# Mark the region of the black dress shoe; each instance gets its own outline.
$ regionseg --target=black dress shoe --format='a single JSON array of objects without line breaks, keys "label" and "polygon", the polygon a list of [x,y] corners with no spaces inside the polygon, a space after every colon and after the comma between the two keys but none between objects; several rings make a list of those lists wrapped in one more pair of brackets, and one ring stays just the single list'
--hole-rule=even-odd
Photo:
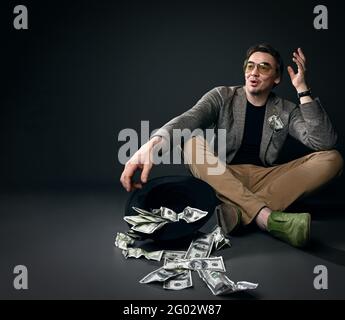
[{"label": "black dress shoe", "polygon": [[217,218],[218,224],[226,235],[233,233],[238,229],[241,223],[241,216],[242,216],[241,212],[239,208],[233,205],[225,203],[223,203],[216,207]]}]

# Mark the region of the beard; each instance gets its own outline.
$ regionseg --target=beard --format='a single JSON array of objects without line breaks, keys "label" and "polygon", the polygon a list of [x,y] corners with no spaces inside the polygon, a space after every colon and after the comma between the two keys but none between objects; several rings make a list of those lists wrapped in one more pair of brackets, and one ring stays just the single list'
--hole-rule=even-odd
[{"label": "beard", "polygon": [[256,96],[260,96],[263,92],[263,90],[259,88],[251,88],[249,89],[248,87],[248,92],[253,95]]}]

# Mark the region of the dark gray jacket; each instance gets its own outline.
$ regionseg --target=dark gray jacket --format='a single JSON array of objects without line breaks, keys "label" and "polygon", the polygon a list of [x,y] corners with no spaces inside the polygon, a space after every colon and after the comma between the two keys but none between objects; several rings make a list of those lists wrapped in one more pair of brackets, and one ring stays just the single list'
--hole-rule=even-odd
[{"label": "dark gray jacket", "polygon": [[[266,104],[265,123],[264,121],[260,151],[260,158],[266,166],[270,166],[274,164],[279,154],[288,135],[290,135],[311,149],[316,151],[334,149],[337,139],[337,135],[326,112],[323,108],[318,98],[313,101],[299,106],[291,102],[278,97],[273,93],[271,93]],[[165,136],[167,131],[171,138],[173,129],[183,129],[187,128],[192,131],[197,128],[204,129],[212,127],[216,129],[226,129],[226,146],[227,144],[226,157],[227,163],[230,164],[241,145],[244,128],[247,101],[244,87],[240,86],[232,87],[221,86],[215,88],[208,92],[198,101],[194,107],[168,122],[162,128],[155,132],[153,136]],[[275,116],[279,123],[275,125],[276,122],[272,121],[272,116]]]}]

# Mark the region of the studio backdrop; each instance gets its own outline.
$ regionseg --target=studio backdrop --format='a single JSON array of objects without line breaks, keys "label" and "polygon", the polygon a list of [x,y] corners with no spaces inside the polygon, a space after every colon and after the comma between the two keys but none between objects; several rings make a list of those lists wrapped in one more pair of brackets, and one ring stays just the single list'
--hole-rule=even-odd
[{"label": "studio backdrop", "polygon": [[[9,1],[1,3],[0,35],[1,43],[0,144],[0,184],[3,189],[20,189],[60,187],[106,187],[117,188],[123,165],[118,158],[118,150],[125,143],[118,138],[122,129],[132,129],[140,133],[142,121],[148,121],[150,130],[157,129],[169,120],[190,108],[208,91],[217,86],[240,85],[244,83],[242,65],[247,48],[255,43],[268,42],[281,52],[286,65],[295,65],[291,60],[293,50],[301,46],[308,59],[308,80],[314,96],[319,97],[338,133],[338,151],[344,152],[344,127],[343,76],[345,69],[342,56],[344,51],[343,30],[343,12],[341,2],[291,1],[151,1],[89,1],[85,0],[67,1]],[[311,152],[290,138],[279,159],[280,163]],[[297,103],[296,93],[285,70],[283,81],[275,90],[278,95]],[[334,203],[344,201],[340,189],[344,179],[339,177],[322,196]],[[161,166],[153,171],[153,176],[172,173],[186,173],[184,166]],[[27,21],[14,21],[22,11],[14,9],[19,4],[27,9]],[[144,138],[139,136],[138,146]],[[19,28],[26,23],[26,28]]]}]

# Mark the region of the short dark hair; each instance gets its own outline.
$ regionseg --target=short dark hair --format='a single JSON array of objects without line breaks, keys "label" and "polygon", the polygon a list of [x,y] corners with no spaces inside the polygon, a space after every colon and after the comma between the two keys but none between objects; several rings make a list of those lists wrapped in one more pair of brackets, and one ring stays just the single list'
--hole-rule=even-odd
[{"label": "short dark hair", "polygon": [[284,64],[280,54],[276,49],[269,44],[267,43],[263,43],[252,46],[248,49],[246,54],[246,58],[244,64],[246,64],[249,58],[253,53],[258,52],[262,52],[267,53],[274,57],[276,61],[278,68],[277,66],[277,71],[280,77],[280,81],[282,81],[282,79],[284,68]]}]

